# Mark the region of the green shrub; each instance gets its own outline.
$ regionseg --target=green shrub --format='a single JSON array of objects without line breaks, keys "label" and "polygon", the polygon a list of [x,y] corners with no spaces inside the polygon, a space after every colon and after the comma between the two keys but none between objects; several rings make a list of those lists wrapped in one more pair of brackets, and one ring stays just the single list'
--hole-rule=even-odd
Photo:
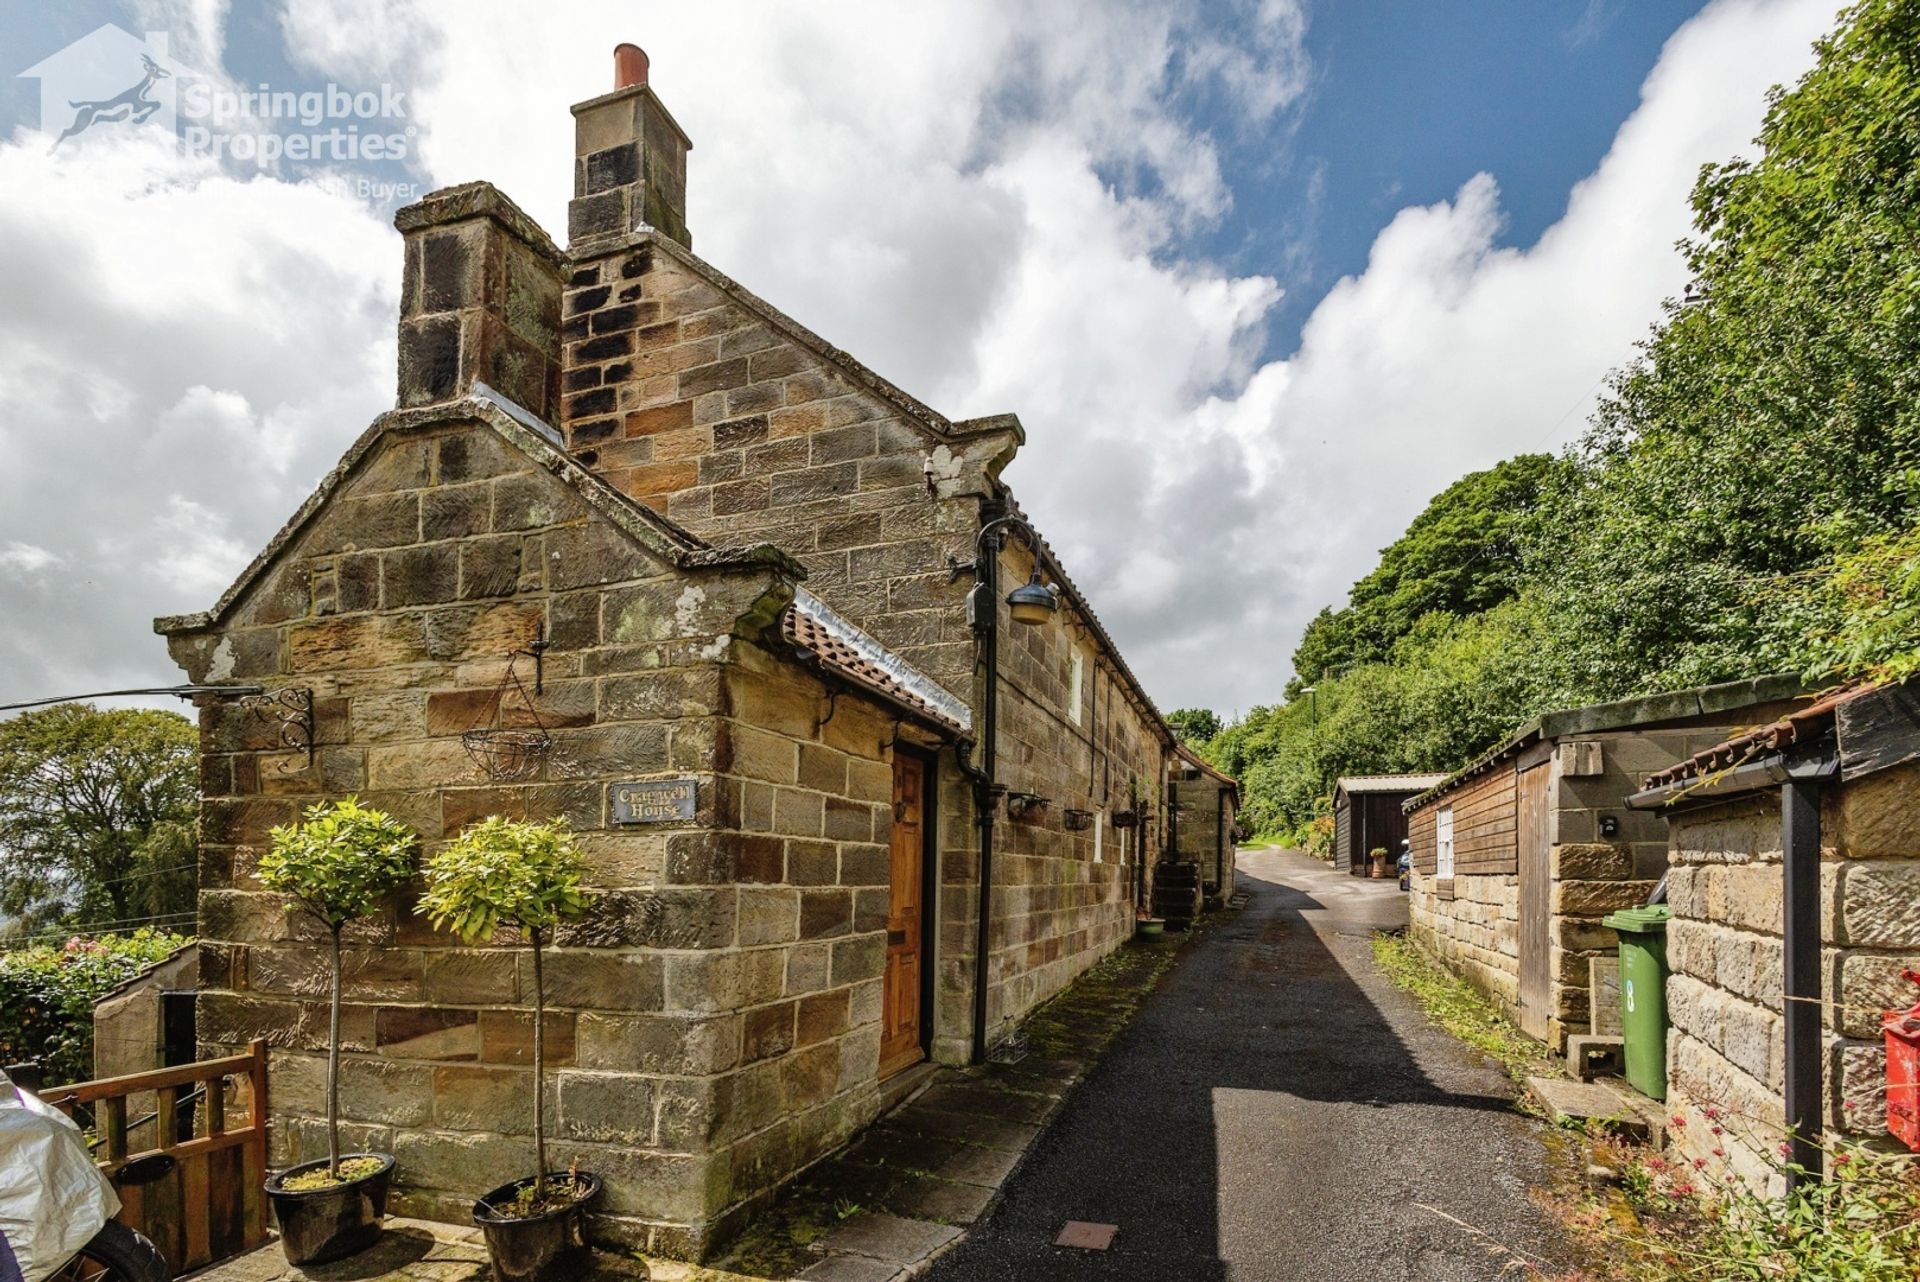
[{"label": "green shrub", "polygon": [[428,861],[425,870],[426,890],[416,907],[436,928],[449,929],[470,943],[486,940],[502,927],[524,930],[532,953],[534,1015],[533,1080],[535,1173],[527,1192],[529,1208],[539,1207],[547,1195],[543,949],[558,924],[586,913],[594,896],[585,886],[586,865],[565,822],[521,822],[494,815],[471,826]]},{"label": "green shrub", "polygon": [[61,945],[38,946],[0,954],[0,1063],[39,1061],[44,1081],[50,1085],[86,1080],[92,1076],[93,1032],[93,1005],[108,992],[191,941],[187,936],[142,929],[132,934],[70,939]]}]

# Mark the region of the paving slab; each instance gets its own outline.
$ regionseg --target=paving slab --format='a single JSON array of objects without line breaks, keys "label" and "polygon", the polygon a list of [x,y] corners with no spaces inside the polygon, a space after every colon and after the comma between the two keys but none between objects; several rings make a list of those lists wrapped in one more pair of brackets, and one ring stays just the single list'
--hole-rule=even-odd
[{"label": "paving slab", "polygon": [[823,1244],[828,1251],[850,1253],[903,1265],[917,1263],[957,1238],[960,1231],[947,1225],[879,1212],[863,1212],[830,1233]]},{"label": "paving slab", "polygon": [[[252,1252],[187,1275],[194,1282],[489,1282],[491,1272],[483,1241],[475,1228],[391,1216],[381,1237],[371,1248],[348,1259],[300,1268],[289,1264],[277,1240]],[[579,1282],[640,1282],[648,1277],[647,1266],[636,1260],[597,1251]]]},{"label": "paving slab", "polygon": [[804,1282],[893,1282],[910,1276],[906,1271],[893,1264],[857,1256],[837,1255],[818,1262],[796,1276]]}]

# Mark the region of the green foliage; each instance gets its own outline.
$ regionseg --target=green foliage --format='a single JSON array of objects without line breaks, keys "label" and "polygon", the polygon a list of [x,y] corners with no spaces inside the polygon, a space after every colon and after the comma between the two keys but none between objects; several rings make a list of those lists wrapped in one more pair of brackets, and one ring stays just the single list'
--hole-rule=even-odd
[{"label": "green foliage", "polygon": [[171,712],[140,709],[103,710],[84,703],[28,711],[0,723],[0,921],[6,921],[5,936],[20,942],[53,929],[141,920],[191,920],[195,901],[194,836],[197,812],[197,730],[185,719]]},{"label": "green foliage", "polygon": [[272,828],[270,851],[260,859],[256,875],[266,888],[290,896],[332,929],[370,912],[411,878],[419,842],[416,832],[380,810],[363,806],[351,795],[339,801],[318,803],[305,810],[301,823]]},{"label": "green foliage", "polygon": [[585,913],[593,897],[585,885],[586,865],[564,821],[534,823],[491,816],[469,827],[427,863],[425,891],[417,907],[438,928],[448,928],[470,943],[485,940],[503,925],[526,929],[531,939],[534,984],[533,1127],[535,1170],[527,1201],[517,1213],[529,1215],[544,1206],[548,1192],[545,1119],[544,988],[541,951],[547,932],[564,920]]},{"label": "green foliage", "polygon": [[1456,975],[1431,961],[1407,937],[1376,933],[1371,941],[1375,961],[1392,982],[1414,995],[1430,1019],[1450,1034],[1499,1061],[1516,1080],[1541,1062],[1552,1058],[1547,1046],[1522,1034],[1481,992]]},{"label": "green foliage", "polygon": [[1560,688],[1570,696],[1605,698],[1784,667],[1800,668],[1817,657],[1767,586],[1917,524],[1910,476],[1920,459],[1920,10],[1909,0],[1873,0],[1847,11],[1810,73],[1791,91],[1773,95],[1760,137],[1761,158],[1706,167],[1693,193],[1697,235],[1685,248],[1696,281],[1689,302],[1675,302],[1636,364],[1622,371],[1576,459],[1576,474],[1539,551],[1535,575],[1548,597]]},{"label": "green foliage", "polygon": [[1221,731],[1222,723],[1218,715],[1209,709],[1179,709],[1167,714],[1165,719],[1179,739],[1190,746],[1206,743]]},{"label": "green foliage", "polygon": [[1347,608],[1323,611],[1309,626],[1294,656],[1295,678],[1288,695],[1356,665],[1388,660],[1395,646],[1431,614],[1464,616],[1490,609],[1518,593],[1523,574],[1523,552],[1530,539],[1542,493],[1560,465],[1548,455],[1521,455],[1456,481],[1430,502],[1399,538],[1382,551],[1379,566],[1352,587]]},{"label": "green foliage", "polygon": [[585,887],[585,865],[564,822],[530,823],[493,816],[472,825],[426,863],[426,889],[417,908],[438,928],[449,929],[469,942],[485,940],[501,925],[544,930],[585,911],[591,899]]},{"label": "green foliage", "polygon": [[[1911,1154],[1896,1154],[1849,1142],[1829,1142],[1824,1161],[1829,1178],[1806,1181],[1778,1198],[1737,1177],[1722,1157],[1677,1161],[1642,1147],[1603,1139],[1597,1159],[1622,1174],[1621,1186],[1633,1215],[1614,1217],[1590,1202],[1568,1216],[1573,1227],[1587,1241],[1599,1264],[1577,1276],[1580,1282],[1760,1282],[1792,1278],[1846,1280],[1850,1282],[1912,1282],[1920,1255],[1920,1165]],[[1773,1174],[1784,1177],[1790,1167],[1776,1157]]]},{"label": "green foliage", "polygon": [[1584,440],[1559,462],[1526,455],[1452,485],[1388,548],[1343,609],[1323,611],[1302,638],[1285,708],[1261,708],[1215,737],[1206,750],[1244,781],[1247,817],[1261,830],[1307,835],[1338,773],[1459,768],[1531,717],[1548,710],[1786,670],[1814,677],[1903,677],[1920,670],[1920,82],[1920,2],[1871,0],[1847,11],[1801,83],[1771,96],[1756,160],[1706,166],[1694,190],[1695,236],[1684,247],[1695,281],[1613,382]]},{"label": "green foliage", "polygon": [[0,1064],[38,1060],[48,1086],[92,1078],[93,1031],[92,1012],[95,1003],[113,989],[192,941],[186,936],[142,929],[127,935],[107,935],[91,939],[75,937],[59,945],[42,945],[0,954]]}]

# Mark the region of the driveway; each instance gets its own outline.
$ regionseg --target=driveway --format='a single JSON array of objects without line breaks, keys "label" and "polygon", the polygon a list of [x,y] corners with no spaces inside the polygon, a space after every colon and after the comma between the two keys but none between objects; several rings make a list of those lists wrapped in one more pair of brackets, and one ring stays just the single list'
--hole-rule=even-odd
[{"label": "driveway", "polygon": [[[1244,910],[1226,912],[1189,950],[1042,1135],[990,1214],[926,1276],[937,1281],[1128,1279],[1140,1282],[1307,1282],[1449,1282],[1513,1277],[1511,1251],[1550,1257],[1554,1238],[1528,1191],[1548,1178],[1543,1130],[1510,1109],[1511,1085],[1499,1068],[1428,1024],[1413,1001],[1378,974],[1370,958],[1370,932],[1406,923],[1405,899],[1392,883],[1358,880],[1291,851],[1242,854],[1240,888],[1251,893]],[[1082,1250],[1052,1245],[1068,1220],[1118,1226],[1108,1250]],[[1415,1204],[1436,1208],[1479,1231],[1471,1231]]]}]

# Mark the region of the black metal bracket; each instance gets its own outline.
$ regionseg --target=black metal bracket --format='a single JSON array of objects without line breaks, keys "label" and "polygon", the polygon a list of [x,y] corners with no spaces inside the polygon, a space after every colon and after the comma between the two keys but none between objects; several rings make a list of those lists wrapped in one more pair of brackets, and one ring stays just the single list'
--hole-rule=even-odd
[{"label": "black metal bracket", "polygon": [[[314,765],[316,731],[314,713],[314,696],[311,687],[286,687],[279,690],[248,696],[241,700],[240,706],[263,722],[277,727],[280,746],[305,752],[307,769]],[[287,766],[283,763],[280,769],[284,772]]]},{"label": "black metal bracket", "polygon": [[974,573],[977,565],[977,561],[961,561],[954,554],[949,553],[947,557],[947,565],[950,584],[957,581],[963,576]]},{"label": "black metal bracket", "polygon": [[513,655],[523,655],[533,658],[535,666],[535,679],[534,692],[537,697],[544,694],[543,655],[552,645],[545,635],[543,621],[536,624],[536,639],[526,648],[514,651]]}]

